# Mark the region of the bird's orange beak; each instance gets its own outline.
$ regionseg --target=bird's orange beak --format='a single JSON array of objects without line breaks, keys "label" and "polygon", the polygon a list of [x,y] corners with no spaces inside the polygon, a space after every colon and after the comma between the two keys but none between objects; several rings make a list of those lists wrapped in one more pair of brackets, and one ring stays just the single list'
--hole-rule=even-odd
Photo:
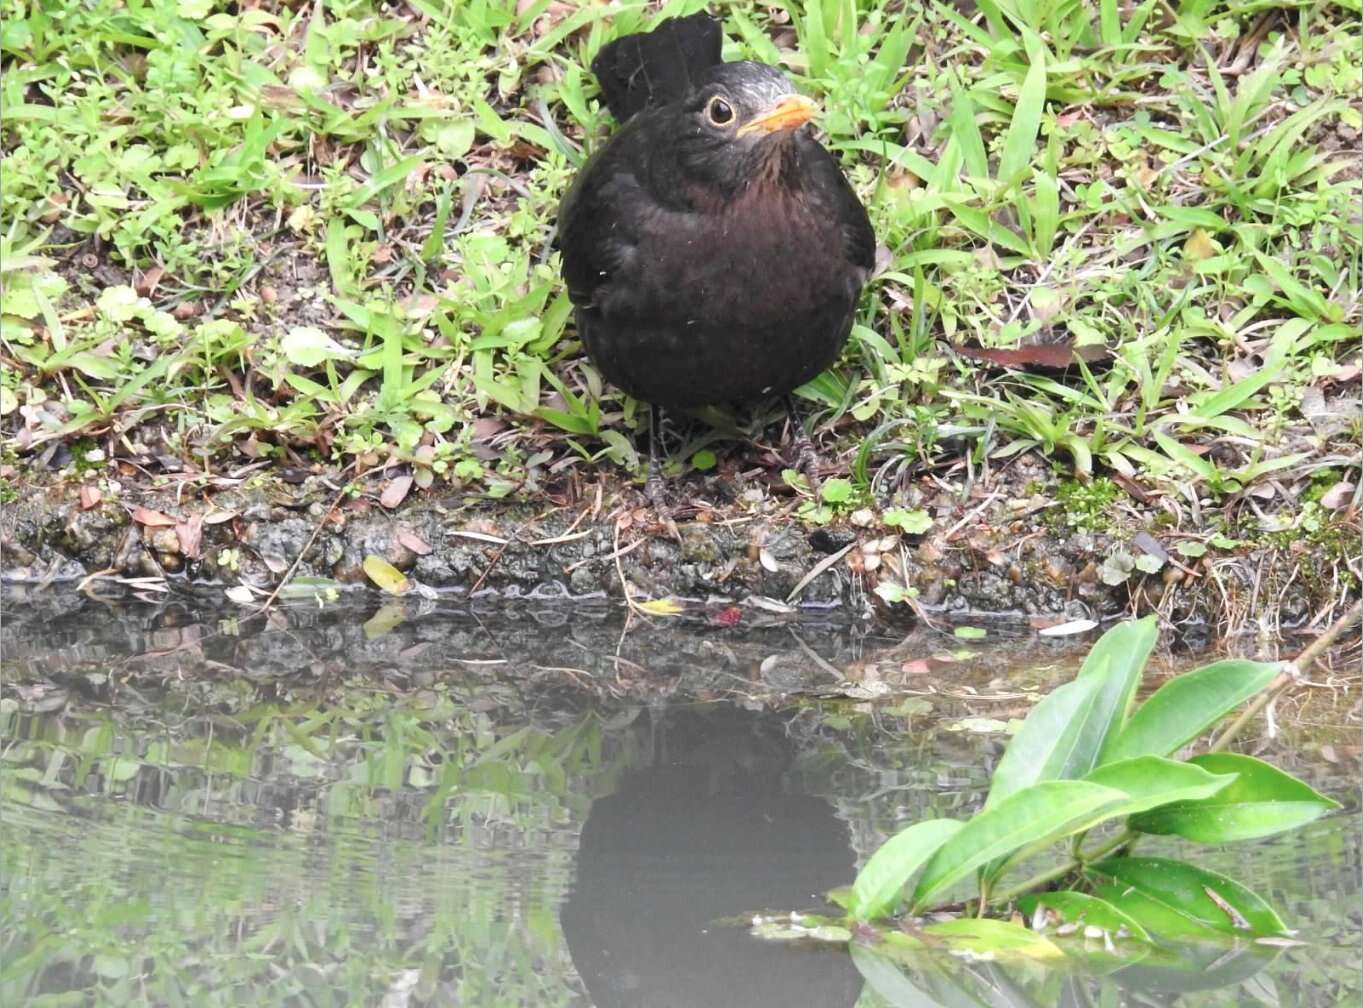
[{"label": "bird's orange beak", "polygon": [[752,132],[772,133],[799,128],[811,120],[818,111],[818,105],[812,100],[802,95],[795,94],[786,97],[762,115],[748,122],[736,131],[739,136]]}]

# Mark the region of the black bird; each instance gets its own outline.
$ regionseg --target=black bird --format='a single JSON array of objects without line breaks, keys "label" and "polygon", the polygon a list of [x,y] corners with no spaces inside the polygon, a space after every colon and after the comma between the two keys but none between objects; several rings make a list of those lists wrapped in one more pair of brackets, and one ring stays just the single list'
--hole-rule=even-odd
[{"label": "black bird", "polygon": [[787,393],[831,365],[849,334],[860,292],[874,264],[875,237],[865,211],[835,160],[805,128],[817,109],[778,69],[757,62],[723,62],[720,23],[707,14],[665,20],[652,32],[624,36],[603,47],[592,64],[606,104],[622,126],[587,163],[559,207],[558,232],[563,272],[585,350],[607,380],[651,406],[649,496],[655,496],[658,407],[690,407],[782,395],[791,411],[804,469],[815,460]]}]

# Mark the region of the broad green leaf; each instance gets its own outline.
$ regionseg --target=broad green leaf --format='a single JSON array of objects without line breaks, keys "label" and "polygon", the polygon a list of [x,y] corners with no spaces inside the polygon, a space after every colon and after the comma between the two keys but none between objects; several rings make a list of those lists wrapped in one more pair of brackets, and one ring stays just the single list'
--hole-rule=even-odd
[{"label": "broad green leaf", "polygon": [[1042,780],[1082,778],[1092,770],[1107,739],[1121,726],[1159,630],[1154,616],[1137,621],[1121,623],[1108,630],[1089,652],[1075,681],[1057,689],[1037,704],[1010,745],[995,772],[986,807],[1027,786]]},{"label": "broad green leaf", "polygon": [[1097,926],[1115,935],[1123,932],[1140,941],[1149,942],[1151,937],[1144,927],[1132,917],[1105,900],[1088,894],[1071,891],[1052,892],[1028,894],[1018,900],[1018,907],[1029,918],[1036,914],[1038,907],[1043,907],[1055,913],[1062,923]]},{"label": "broad green leaf", "polygon": [[1089,716],[1092,721],[1104,727],[1099,749],[1124,725],[1143,672],[1158,635],[1158,619],[1152,615],[1139,620],[1120,623],[1108,630],[1094,645],[1085,659],[1077,676],[1080,681],[1095,677],[1103,682]]},{"label": "broad green leaf", "polygon": [[1224,936],[1251,937],[1282,934],[1286,930],[1282,921],[1262,898],[1230,878],[1174,860],[1161,858],[1112,858],[1087,867],[1086,874],[1095,881],[1095,893],[1141,923],[1150,932],[1167,938]]},{"label": "broad green leaf", "polygon": [[1073,681],[1057,688],[1037,703],[1007,748],[995,771],[985,808],[991,808],[1014,793],[1041,781],[1083,777],[1091,768],[1102,743],[1102,734],[1095,734],[1087,716],[1103,684],[1099,677]]},{"label": "broad green leaf", "polygon": [[1216,774],[1203,767],[1155,756],[1141,756],[1106,764],[1092,771],[1084,780],[1125,792],[1130,797],[1117,814],[1133,815],[1171,803],[1203,799],[1224,791],[1235,779],[1234,773]]},{"label": "broad green leaf", "polygon": [[942,846],[929,862],[918,882],[911,902],[915,910],[924,906],[930,897],[959,881],[980,866],[1005,857],[1026,846],[1065,836],[1101,820],[1104,811],[1118,806],[1128,799],[1124,792],[1082,781],[1065,780],[1039,783],[1018,792],[976,815]]},{"label": "broad green leaf", "polygon": [[850,915],[859,920],[866,921],[881,917],[892,910],[906,884],[912,877],[963,824],[952,819],[936,819],[917,823],[901,831],[880,846],[857,875],[847,907]]},{"label": "broad green leaf", "polygon": [[[1233,780],[1233,776],[1220,777],[1183,763],[1156,757],[1138,757],[1097,768],[1082,779],[1086,782],[1101,785],[1122,793],[1122,801],[1102,810],[1088,825],[1095,825],[1101,820],[1128,816],[1175,801],[1204,797],[1214,793]],[[983,872],[988,879],[996,879],[1005,873],[1010,866],[1037,853],[1051,842],[1050,838],[1019,848],[1010,856],[986,867]]]},{"label": "broad green leaf", "polygon": [[984,918],[961,917],[956,919],[927,925],[921,929],[924,935],[945,940],[947,948],[954,951],[967,951],[982,955],[1022,956],[1033,959],[1054,959],[1063,957],[1063,952],[1047,938],[1023,926],[1006,921]]},{"label": "broad green leaf", "polygon": [[1100,762],[1104,764],[1141,755],[1165,756],[1175,752],[1267,685],[1280,673],[1281,663],[1265,663],[1242,660],[1228,660],[1211,664],[1181,675],[1167,682],[1140,706],[1125,726],[1103,749]]},{"label": "broad green leaf", "polygon": [[1237,775],[1232,783],[1208,797],[1183,801],[1153,809],[1132,819],[1129,826],[1144,833],[1174,834],[1203,843],[1220,843],[1263,837],[1295,828],[1310,822],[1339,805],[1296,778],[1258,759],[1233,753],[1213,753],[1196,757],[1188,763],[1213,773]]},{"label": "broad green leaf", "polygon": [[354,356],[352,352],[338,343],[323,331],[313,326],[296,326],[288,331],[280,341],[280,349],[291,364],[302,367],[313,367],[326,360],[345,359]]},{"label": "broad green leaf", "polygon": [[880,997],[885,1004],[899,1008],[924,1007],[941,1004],[935,998],[915,984],[894,961],[865,945],[853,943],[848,949],[854,966],[866,981],[866,986]]},{"label": "broad green leaf", "polygon": [[92,378],[99,380],[108,381],[117,378],[120,370],[118,361],[114,358],[101,355],[91,351],[82,351],[71,355],[65,362],[66,366],[74,368]]},{"label": "broad green leaf", "polygon": [[[1253,943],[1238,943],[1228,950],[1218,934],[1211,942],[1182,942],[1174,945],[1156,947],[1138,946],[1148,953],[1138,962],[1122,968],[1122,985],[1129,990],[1137,990],[1162,997],[1161,1003],[1185,1004],[1203,1000],[1173,996],[1202,991],[1233,991],[1244,981],[1265,969],[1282,950]],[[1265,1002],[1255,1000],[1257,1004],[1276,1005],[1276,998]],[[1239,989],[1249,991],[1248,986]]]}]

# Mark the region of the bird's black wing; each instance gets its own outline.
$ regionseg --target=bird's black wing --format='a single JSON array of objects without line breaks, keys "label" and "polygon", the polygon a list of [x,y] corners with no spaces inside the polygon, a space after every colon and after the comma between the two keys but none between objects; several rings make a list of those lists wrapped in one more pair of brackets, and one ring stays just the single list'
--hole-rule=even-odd
[{"label": "bird's black wing", "polygon": [[704,70],[721,62],[722,35],[719,21],[704,12],[685,17],[667,19],[651,32],[626,35],[602,47],[592,64],[592,70],[600,83],[605,103],[618,121],[624,123],[642,109],[678,100],[690,90],[693,78]]},{"label": "bird's black wing", "polygon": [[639,191],[635,171],[627,154],[630,144],[626,142],[609,145],[586,165],[560,203],[557,224],[557,243],[561,252],[563,276],[572,302],[579,307],[591,306],[598,301],[597,291],[614,280],[623,261],[632,251],[637,240],[636,232],[637,218],[630,196]]},{"label": "bird's black wing", "polygon": [[805,164],[813,182],[810,187],[826,205],[823,210],[834,219],[840,222],[844,241],[844,252],[849,263],[869,275],[874,270],[876,243],[875,233],[864,208],[832,153],[817,145],[815,151]]}]

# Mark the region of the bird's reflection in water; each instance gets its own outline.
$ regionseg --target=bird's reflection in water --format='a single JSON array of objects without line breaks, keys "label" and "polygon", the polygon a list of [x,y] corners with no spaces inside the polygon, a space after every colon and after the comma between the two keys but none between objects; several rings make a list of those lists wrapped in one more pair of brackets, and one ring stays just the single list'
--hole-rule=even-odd
[{"label": "bird's reflection in water", "polygon": [[755,910],[816,907],[820,893],[853,877],[854,861],[846,829],[825,800],[792,791],[786,774],[796,753],[779,719],[728,706],[673,708],[651,722],[641,718],[640,730],[652,732],[653,765],[627,773],[616,793],[594,802],[581,837],[575,886],[562,912],[562,926],[575,965],[597,1007],[690,1008],[853,1005],[861,988],[859,977],[843,949],[799,947],[756,939],[741,928],[714,925],[716,920]]}]

